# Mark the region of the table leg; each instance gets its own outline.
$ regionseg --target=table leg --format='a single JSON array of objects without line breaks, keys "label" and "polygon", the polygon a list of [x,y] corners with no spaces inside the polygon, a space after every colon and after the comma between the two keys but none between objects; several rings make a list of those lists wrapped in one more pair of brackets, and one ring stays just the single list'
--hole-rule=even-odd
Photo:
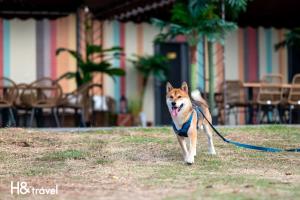
[{"label": "table leg", "polygon": [[[253,116],[254,112],[253,109],[253,105],[251,105],[248,107],[248,111],[250,111],[245,113],[248,113],[246,117],[247,124],[253,124]],[[248,98],[247,98],[248,100],[253,102],[253,89],[254,88],[250,87],[248,89]]]}]

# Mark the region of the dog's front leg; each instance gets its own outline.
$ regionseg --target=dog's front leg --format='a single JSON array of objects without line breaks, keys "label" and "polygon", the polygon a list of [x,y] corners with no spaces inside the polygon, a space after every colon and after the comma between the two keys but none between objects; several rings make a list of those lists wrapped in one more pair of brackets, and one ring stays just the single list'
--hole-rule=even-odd
[{"label": "dog's front leg", "polygon": [[182,150],[184,161],[187,162],[188,154],[188,152],[186,144],[185,138],[177,135],[177,138],[179,143]]},{"label": "dog's front leg", "polygon": [[197,138],[197,130],[191,130],[191,131],[188,135],[189,147],[188,156],[187,161],[186,159],[187,164],[193,164],[194,162],[194,157],[196,156],[196,152]]}]

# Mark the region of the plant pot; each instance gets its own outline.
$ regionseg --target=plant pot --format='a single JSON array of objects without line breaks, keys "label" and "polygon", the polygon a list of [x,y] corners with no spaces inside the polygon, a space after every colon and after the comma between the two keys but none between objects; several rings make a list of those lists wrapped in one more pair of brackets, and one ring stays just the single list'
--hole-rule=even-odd
[{"label": "plant pot", "polygon": [[147,125],[147,120],[145,112],[140,112],[139,114],[140,122],[142,123],[140,123],[142,127],[146,127]]}]

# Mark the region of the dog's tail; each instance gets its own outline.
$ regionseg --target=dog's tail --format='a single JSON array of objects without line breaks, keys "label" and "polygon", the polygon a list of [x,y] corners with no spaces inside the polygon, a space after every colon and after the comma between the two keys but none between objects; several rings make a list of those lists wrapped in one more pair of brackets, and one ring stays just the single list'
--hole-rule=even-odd
[{"label": "dog's tail", "polygon": [[200,90],[196,89],[198,90],[195,90],[191,92],[191,96],[194,101],[197,101],[195,102],[201,105],[199,106],[204,106],[208,108],[208,105],[204,98],[202,96]]}]

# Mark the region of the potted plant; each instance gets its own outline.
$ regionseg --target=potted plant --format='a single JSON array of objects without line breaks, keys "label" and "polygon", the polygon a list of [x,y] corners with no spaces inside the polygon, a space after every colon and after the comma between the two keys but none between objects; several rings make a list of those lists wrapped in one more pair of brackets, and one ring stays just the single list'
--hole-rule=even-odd
[{"label": "potted plant", "polygon": [[[60,76],[58,80],[65,78],[76,78],[77,87],[79,87],[83,84],[92,81],[92,74],[95,72],[100,72],[108,75],[113,78],[116,76],[124,76],[125,72],[122,68],[113,67],[109,61],[114,58],[118,57],[121,54],[122,48],[118,47],[114,47],[106,49],[103,49],[101,45],[86,44],[85,56],[83,57],[80,52],[64,48],[58,48],[56,51],[56,56],[63,52],[66,52],[76,59],[77,67],[76,71],[72,72],[67,72]],[[101,57],[99,62],[94,61],[91,57],[95,55]]]},{"label": "potted plant", "polygon": [[135,55],[136,59],[130,60],[133,64],[138,73],[141,75],[142,79],[142,87],[138,102],[137,107],[136,109],[140,116],[140,120],[143,126],[146,126],[146,117],[144,112],[143,111],[143,102],[149,78],[152,74],[158,80],[163,82],[167,80],[168,70],[169,66],[168,64],[168,60],[165,56],[159,55],[146,55],[142,56],[136,56]]}]

